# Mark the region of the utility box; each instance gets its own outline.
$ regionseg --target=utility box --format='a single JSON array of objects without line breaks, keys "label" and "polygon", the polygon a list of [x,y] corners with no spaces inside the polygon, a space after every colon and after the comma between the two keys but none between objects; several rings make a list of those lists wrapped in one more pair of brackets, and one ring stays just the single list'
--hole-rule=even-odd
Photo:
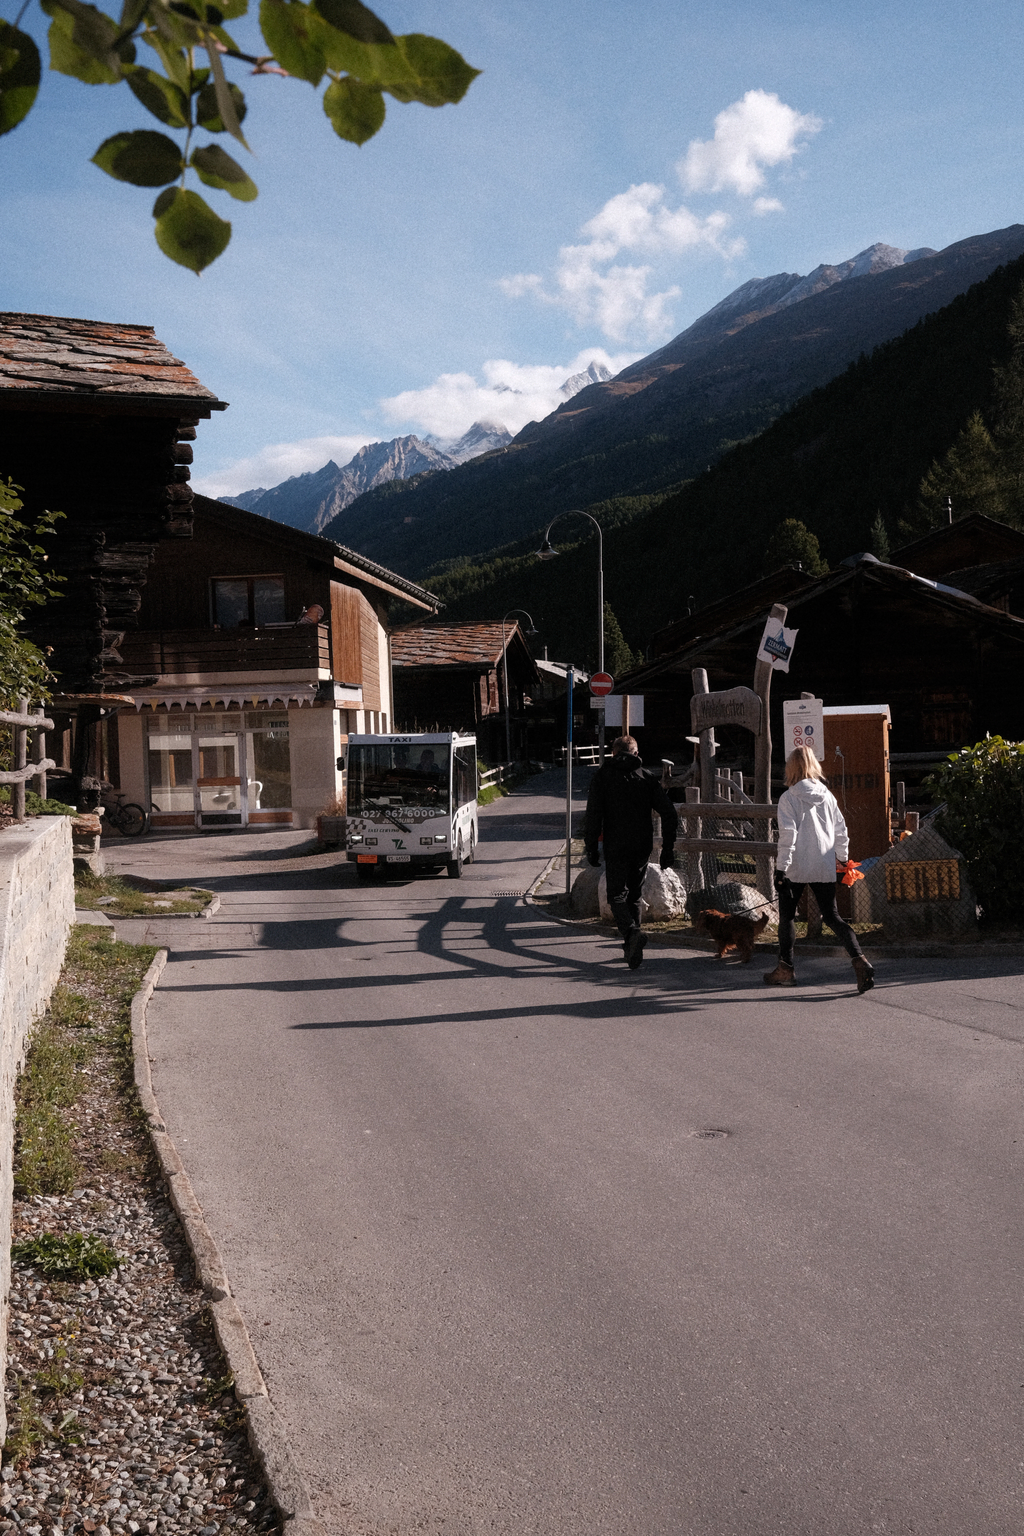
[{"label": "utility box", "polygon": [[824,707],[824,754],[822,762],[829,788],[835,796],[844,815],[850,834],[850,857],[856,861],[884,855],[891,846],[889,759],[890,710],[888,704],[873,705]]}]

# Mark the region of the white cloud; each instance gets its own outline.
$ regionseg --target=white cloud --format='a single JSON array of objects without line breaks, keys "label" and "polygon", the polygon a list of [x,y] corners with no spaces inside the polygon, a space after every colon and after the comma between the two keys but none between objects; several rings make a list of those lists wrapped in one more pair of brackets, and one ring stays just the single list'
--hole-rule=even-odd
[{"label": "white cloud", "polygon": [[423,389],[406,391],[380,402],[385,418],[401,429],[429,432],[445,440],[460,436],[477,420],[500,421],[514,434],[532,420],[540,420],[564,402],[559,389],[570,375],[584,371],[592,361],[604,364],[613,375],[637,359],[637,352],[613,355],[600,348],[588,348],[566,363],[554,365],[524,365],[501,359],[487,361],[482,366],[483,382],[469,373],[443,374]]},{"label": "white cloud", "polygon": [[707,141],[692,140],[678,170],[683,184],[689,192],[731,190],[743,196],[752,196],[764,183],[763,168],[790,162],[799,150],[801,138],[818,132],[823,125],[817,117],[800,113],[780,100],[776,94],[752,89],[716,116],[714,138]]},{"label": "white cloud", "polygon": [[332,458],[340,467],[346,465],[361,447],[377,439],[369,435],[313,437],[292,443],[281,443],[270,445],[251,457],[236,461],[218,472],[196,478],[193,482],[199,493],[213,497],[239,494],[243,491],[260,487],[272,488],[292,476],[320,469]]},{"label": "white cloud", "polygon": [[545,301],[566,307],[580,324],[595,323],[608,338],[621,342],[637,330],[650,340],[661,336],[672,321],[666,307],[681,291],[675,284],[659,291],[647,291],[654,265],[610,264],[624,251],[661,260],[698,247],[710,248],[729,258],[743,253],[744,241],[723,237],[730,219],[720,211],[701,218],[682,205],[674,210],[665,203],[665,187],[645,182],[612,197],[582,228],[587,242],[561,247],[553,292],[547,289],[539,274],[520,274],[500,280],[501,289],[512,298],[532,293]]},{"label": "white cloud", "polygon": [[[536,273],[520,273],[501,279],[499,285],[509,298],[533,297],[568,310],[579,325],[594,325],[619,344],[636,335],[652,342],[663,337],[672,325],[671,303],[682,291],[671,279],[673,262],[685,253],[704,249],[730,260],[745,254],[744,238],[728,234],[730,215],[720,209],[702,216],[684,205],[671,207],[663,186],[646,181],[614,196],[581,228],[582,242],[563,246],[551,281]],[[714,137],[707,141],[694,140],[676,169],[689,192],[728,191],[751,197],[765,184],[764,168],[789,163],[801,147],[801,141],[821,128],[820,119],[799,113],[772,93],[753,89],[716,116]],[[757,216],[782,211],[782,204],[774,197],[758,196],[751,207]]]}]

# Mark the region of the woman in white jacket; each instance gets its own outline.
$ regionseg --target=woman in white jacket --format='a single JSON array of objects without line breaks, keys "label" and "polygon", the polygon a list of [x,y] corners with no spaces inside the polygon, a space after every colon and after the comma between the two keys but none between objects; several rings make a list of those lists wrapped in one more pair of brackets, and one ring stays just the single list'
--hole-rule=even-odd
[{"label": "woman in white jacket", "polygon": [[805,885],[810,885],[825,923],[835,932],[851,957],[859,993],[873,987],[873,969],[864,956],[852,927],[838,914],[836,906],[837,865],[848,862],[849,839],[845,820],[836,800],[826,786],[822,769],[813,751],[802,746],[791,753],[786,762],[786,789],[780,798],[778,808],[779,835],[775,884],[779,899],[779,926],[780,958],[775,970],[764,975],[765,984],[782,986],[795,984],[794,953],[796,910]]}]

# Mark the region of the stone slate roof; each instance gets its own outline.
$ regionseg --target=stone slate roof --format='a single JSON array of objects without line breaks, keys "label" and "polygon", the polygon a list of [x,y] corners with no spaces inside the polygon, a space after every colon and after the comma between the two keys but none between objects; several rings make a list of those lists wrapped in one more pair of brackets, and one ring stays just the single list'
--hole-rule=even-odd
[{"label": "stone slate roof", "polygon": [[[467,621],[448,624],[411,625],[397,630],[391,636],[392,658],[394,667],[460,667],[482,670],[498,665],[503,653],[502,623],[498,621],[482,622]],[[518,621],[512,620],[504,625],[504,642],[509,645],[519,633]]]},{"label": "stone slate roof", "polygon": [[154,403],[166,401],[194,403],[204,414],[227,408],[154,336],[153,327],[0,311],[0,406],[23,402],[28,398],[127,402],[141,398]]}]

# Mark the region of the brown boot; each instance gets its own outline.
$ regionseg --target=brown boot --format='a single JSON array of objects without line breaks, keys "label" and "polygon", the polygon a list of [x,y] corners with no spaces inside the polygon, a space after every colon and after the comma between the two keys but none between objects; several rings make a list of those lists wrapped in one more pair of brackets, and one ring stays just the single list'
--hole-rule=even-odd
[{"label": "brown boot", "polygon": [[856,978],[858,993],[862,994],[874,986],[873,968],[864,956],[853,957],[852,963]]},{"label": "brown boot", "polygon": [[780,960],[774,970],[764,975],[763,979],[766,984],[777,986],[788,986],[795,985],[796,981],[794,967]]}]

